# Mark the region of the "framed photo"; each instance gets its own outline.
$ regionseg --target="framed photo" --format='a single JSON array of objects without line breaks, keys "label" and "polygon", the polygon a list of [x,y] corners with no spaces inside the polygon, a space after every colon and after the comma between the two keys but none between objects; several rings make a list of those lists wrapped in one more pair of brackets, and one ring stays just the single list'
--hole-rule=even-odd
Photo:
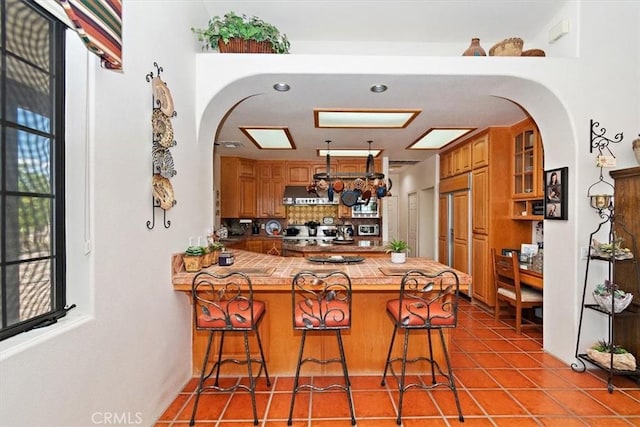
[{"label": "framed photo", "polygon": [[544,171],[545,186],[544,207],[544,219],[559,220],[567,220],[568,206],[567,200],[568,180],[568,166],[561,168]]}]

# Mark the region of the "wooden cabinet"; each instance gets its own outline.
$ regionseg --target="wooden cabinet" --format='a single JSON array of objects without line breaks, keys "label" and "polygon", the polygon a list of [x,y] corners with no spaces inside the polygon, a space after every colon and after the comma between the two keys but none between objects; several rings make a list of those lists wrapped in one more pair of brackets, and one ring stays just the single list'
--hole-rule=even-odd
[{"label": "wooden cabinet", "polygon": [[471,156],[472,160],[471,161],[472,169],[476,169],[481,167],[488,166],[489,162],[489,150],[488,146],[489,142],[488,132],[471,141]]},{"label": "wooden cabinet", "polygon": [[[610,175],[615,179],[615,213],[616,221],[614,229],[617,236],[635,236],[636,248],[632,248],[635,256],[634,260],[623,261],[616,263],[614,274],[614,281],[621,289],[634,295],[632,304],[625,310],[635,315],[619,316],[614,319],[615,325],[615,332],[614,343],[623,347],[640,359],[640,269],[637,258],[640,250],[640,215],[637,214],[640,210],[640,167],[635,167],[622,170],[611,171]],[[632,241],[628,237],[622,244],[626,247],[632,247]],[[622,223],[626,227],[628,234],[621,231]]]},{"label": "wooden cabinet", "polygon": [[285,180],[288,185],[297,186],[305,186],[310,184],[312,180],[314,168],[312,162],[298,161],[286,161],[286,176]]},{"label": "wooden cabinet", "polygon": [[483,167],[472,172],[472,229],[473,233],[479,233],[488,234],[489,230],[489,205],[488,201],[490,200],[489,183],[489,167]]},{"label": "wooden cabinet", "polygon": [[471,146],[469,143],[465,143],[453,150],[453,171],[455,175],[467,172],[471,170]]},{"label": "wooden cabinet", "polygon": [[453,258],[452,267],[465,273],[469,272],[469,191],[461,191],[453,194],[453,208],[454,212],[453,225]]},{"label": "wooden cabinet", "polygon": [[449,265],[448,243],[449,239],[449,231],[447,217],[448,219],[448,196],[445,194],[440,194],[439,199],[439,211],[438,246],[438,261],[445,265]]},{"label": "wooden cabinet", "polygon": [[263,253],[263,249],[262,247],[263,243],[261,238],[251,238],[246,241],[245,245],[245,249],[252,252]]},{"label": "wooden cabinet", "polygon": [[512,180],[511,184],[513,201],[512,208],[512,218],[522,220],[543,220],[543,214],[534,215],[534,205],[542,205],[544,196],[543,163],[543,153],[542,144],[537,127],[531,119],[527,119],[512,127]]},{"label": "wooden cabinet", "polygon": [[472,275],[473,279],[472,288],[472,298],[491,306],[495,304],[495,289],[493,279],[493,271],[487,268],[487,259],[491,259],[491,253],[489,243],[489,236],[485,234],[479,234],[475,233],[472,238]]},{"label": "wooden cabinet", "polygon": [[[519,247],[522,242],[531,242],[531,229],[530,222],[512,220],[510,208],[512,203],[511,186],[506,182],[512,163],[512,129],[502,127],[488,129],[449,153],[453,157],[458,150],[458,170],[465,169],[466,157],[470,153],[471,180],[470,207],[465,208],[464,198],[460,197],[454,203],[454,221],[461,226],[466,221],[466,234],[471,230],[471,235],[464,240],[463,236],[453,237],[453,259],[448,259],[447,244],[449,230],[446,225],[447,212],[446,199],[441,193],[439,211],[440,219],[438,236],[439,262],[463,269],[461,265],[470,261],[473,280],[471,291],[472,298],[489,306],[495,305],[495,295],[490,248],[499,249],[513,247]],[[440,193],[455,191],[461,184],[451,185],[466,176],[464,173],[440,181]],[[446,170],[447,155],[440,156],[441,174]],[[462,150],[464,146],[468,147],[468,151]]]},{"label": "wooden cabinet", "polygon": [[445,153],[441,153],[439,162],[440,168],[440,179],[445,179],[453,175],[453,157],[452,152],[447,152]]},{"label": "wooden cabinet", "polygon": [[222,156],[220,160],[221,169],[220,176],[220,194],[221,218],[252,218],[256,216],[256,164],[255,160],[246,159],[235,157],[226,157]]},{"label": "wooden cabinet", "polygon": [[282,202],[285,184],[285,165],[284,161],[266,161],[264,162],[258,162],[258,171],[257,214],[256,216],[260,218],[283,218],[286,216],[285,207]]}]

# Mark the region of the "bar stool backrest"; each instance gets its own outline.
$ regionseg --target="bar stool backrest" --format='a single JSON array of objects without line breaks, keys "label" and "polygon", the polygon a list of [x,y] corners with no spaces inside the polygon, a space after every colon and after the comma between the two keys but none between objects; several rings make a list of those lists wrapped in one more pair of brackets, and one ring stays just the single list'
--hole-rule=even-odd
[{"label": "bar stool backrest", "polygon": [[411,270],[404,274],[401,282],[400,295],[399,299],[388,302],[388,310],[394,314],[394,319],[397,319],[397,327],[418,329],[431,328],[453,328],[457,326],[457,319],[459,288],[459,278],[453,270],[444,270],[434,274],[419,270]]},{"label": "bar stool backrest", "polygon": [[254,305],[252,284],[250,278],[245,274],[238,271],[220,275],[207,272],[199,272],[194,278],[192,284],[192,293],[195,327],[200,330],[251,330],[264,311],[264,303],[257,301]]},{"label": "bar stool backrest", "polygon": [[311,271],[301,271],[294,276],[292,283],[292,316],[294,329],[348,329],[351,324],[351,309],[352,289],[350,277],[342,271],[335,271],[324,274]]}]

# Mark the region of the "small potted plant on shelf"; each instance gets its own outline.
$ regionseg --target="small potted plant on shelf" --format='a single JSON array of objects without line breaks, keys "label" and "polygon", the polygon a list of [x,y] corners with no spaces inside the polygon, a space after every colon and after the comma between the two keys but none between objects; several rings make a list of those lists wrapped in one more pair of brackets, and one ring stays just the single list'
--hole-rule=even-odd
[{"label": "small potted plant on shelf", "polygon": [[221,17],[215,16],[209,20],[208,27],[203,29],[191,28],[192,31],[203,44],[203,48],[212,48],[224,53],[289,53],[290,44],[286,35],[281,33],[274,25],[270,24],[255,16],[249,18],[245,15],[240,16],[232,11]]},{"label": "small potted plant on shelf", "polygon": [[218,241],[214,241],[209,244],[208,249],[211,251],[212,255],[212,264],[214,264],[218,262],[218,258],[220,253],[224,250],[224,244]]},{"label": "small potted plant on shelf", "polygon": [[633,294],[625,292],[617,288],[619,286],[606,279],[603,284],[598,284],[594,290],[593,295],[598,305],[607,312],[612,313],[612,300],[613,302],[613,309],[615,313],[620,313],[628,307],[633,298]]},{"label": "small potted plant on shelf", "polygon": [[195,272],[199,271],[203,267],[202,263],[204,256],[204,248],[200,246],[189,246],[185,251],[183,255],[183,260],[186,272]]},{"label": "small potted plant on shelf", "polygon": [[405,241],[398,239],[394,239],[387,243],[385,247],[387,253],[391,253],[391,263],[406,263],[406,252],[410,249],[408,245]]},{"label": "small potted plant on shelf", "polygon": [[[614,368],[612,369],[627,371],[636,371],[636,360],[634,356],[625,349],[619,346],[613,345],[604,340],[600,340],[590,348],[586,350],[587,356],[599,365],[607,369]],[[613,354],[613,366],[611,364]]]}]

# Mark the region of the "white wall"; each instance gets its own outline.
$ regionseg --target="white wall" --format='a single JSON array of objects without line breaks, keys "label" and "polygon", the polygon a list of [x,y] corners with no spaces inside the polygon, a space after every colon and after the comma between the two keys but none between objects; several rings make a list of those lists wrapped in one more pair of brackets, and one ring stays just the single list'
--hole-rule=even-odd
[{"label": "white wall", "polygon": [[[209,208],[202,208],[198,189],[210,187],[210,178],[201,172],[209,169],[210,148],[202,153],[196,143],[194,108],[194,52],[199,50],[188,28],[202,13],[201,4],[193,2],[154,2],[151,16],[148,2],[124,1],[124,72],[116,72],[100,69],[97,58],[87,54],[76,34],[69,32],[69,80],[67,150],[68,274],[69,302],[78,306],[55,326],[28,333],[3,341],[0,348],[0,426],[84,426],[102,424],[108,414],[123,416],[133,424],[152,425],[191,376],[191,336],[190,305],[186,297],[173,291],[170,279],[170,255],[185,249],[188,236],[201,233],[211,224]],[[154,70],[154,60],[165,69],[161,76],[172,91],[178,115],[172,120],[178,145],[171,149],[178,173],[172,181],[178,204],[166,214],[172,227],[164,229],[160,212],[156,210],[156,226],[152,231],[147,229],[146,222],[151,219],[151,85],[144,76]],[[85,194],[85,163],[89,168],[89,187]],[[84,255],[85,239],[92,245],[91,253]],[[83,215],[85,203],[89,205],[88,218]],[[87,146],[89,150],[89,163],[84,160]]]},{"label": "white wall", "polygon": [[[580,9],[580,56],[576,58],[486,58],[470,63],[459,57],[394,57],[394,61],[375,56],[239,55],[193,54],[199,50],[188,28],[203,15],[196,1],[124,1],[124,73],[117,73],[96,68],[96,59],[90,58],[88,90],[73,91],[76,111],[70,115],[69,214],[69,289],[78,308],[56,326],[2,342],[0,350],[0,426],[91,426],[93,414],[108,412],[142,417],[141,425],[152,425],[163,409],[171,402],[191,373],[189,304],[187,298],[171,290],[169,261],[171,253],[185,249],[189,237],[203,233],[213,220],[211,146],[217,122],[236,100],[224,87],[237,79],[262,73],[323,73],[370,74],[372,69],[381,74],[500,75],[507,76],[494,90],[495,95],[517,100],[535,117],[545,142],[546,167],[570,166],[570,220],[546,223],[545,302],[545,348],[568,361],[572,360],[583,266],[577,250],[596,220],[584,197],[587,186],[598,176],[588,149],[588,120],[594,118],[613,131],[625,132],[625,143],[615,148],[620,167],[635,165],[630,142],[640,124],[640,86],[639,45],[628,42],[640,39],[640,2],[624,2],[612,7],[601,1],[582,2]],[[166,214],[172,225],[167,230],[159,222],[151,232],[144,225],[151,217],[151,88],[144,78],[156,60],[164,69],[163,77],[173,94],[178,116],[172,120],[178,144],[172,151],[179,174],[172,180],[178,204]],[[84,256],[83,183],[84,123],[89,122],[90,167],[89,228],[93,251]],[[82,101],[83,92],[89,96],[89,117],[85,117]],[[79,67],[87,60],[79,53],[72,64]],[[404,185],[394,181],[394,195]],[[70,85],[84,84],[81,77]]]}]

